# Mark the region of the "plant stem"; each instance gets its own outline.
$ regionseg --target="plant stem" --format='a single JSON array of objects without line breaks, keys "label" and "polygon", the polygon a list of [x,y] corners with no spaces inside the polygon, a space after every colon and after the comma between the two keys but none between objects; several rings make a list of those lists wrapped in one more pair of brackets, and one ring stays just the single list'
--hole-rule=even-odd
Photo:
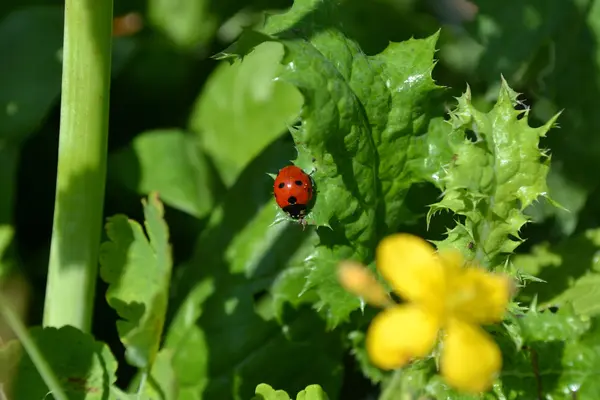
[{"label": "plant stem", "polygon": [[99,242],[101,235],[106,169],[106,155],[107,149],[113,0],[66,0],[63,57],[63,68],[61,118],[56,196],[53,228],[43,325],[59,327],[69,324],[87,333],[90,329],[97,271]]},{"label": "plant stem", "polygon": [[59,400],[69,400],[62,388],[61,384],[35,343],[32,339],[24,325],[9,304],[6,298],[0,292],[0,314],[17,337],[29,356],[43,380],[50,390],[54,399]]},{"label": "plant stem", "polygon": [[392,375],[380,394],[379,399],[380,400],[404,399],[406,397],[401,393],[402,385],[402,370],[397,368],[392,374]]},{"label": "plant stem", "polygon": [[148,376],[149,371],[145,370],[142,373],[141,380],[138,388],[137,395],[137,400],[139,400],[143,398],[145,386]]}]

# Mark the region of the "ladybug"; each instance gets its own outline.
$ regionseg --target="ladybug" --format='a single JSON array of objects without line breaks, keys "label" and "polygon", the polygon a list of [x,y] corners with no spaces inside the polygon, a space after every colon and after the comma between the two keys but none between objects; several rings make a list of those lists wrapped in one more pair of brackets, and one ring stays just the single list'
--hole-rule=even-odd
[{"label": "ladybug", "polygon": [[307,207],[313,196],[313,186],[311,178],[301,169],[293,165],[284,167],[280,170],[274,182],[274,196],[279,207],[288,214],[291,218],[301,220],[304,224],[304,218],[306,214]]}]

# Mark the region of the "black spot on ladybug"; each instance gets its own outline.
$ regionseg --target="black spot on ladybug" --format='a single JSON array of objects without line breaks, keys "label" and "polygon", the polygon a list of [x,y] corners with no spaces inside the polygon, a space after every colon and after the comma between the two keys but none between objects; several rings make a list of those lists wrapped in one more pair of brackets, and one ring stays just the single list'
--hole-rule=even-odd
[{"label": "black spot on ladybug", "polygon": [[296,180],[295,183],[297,186],[301,186],[303,185],[302,181],[298,180]]},{"label": "black spot on ladybug", "polygon": [[281,189],[284,188],[285,184],[282,182],[277,186]]},{"label": "black spot on ladybug", "polygon": [[288,199],[288,203],[292,205],[296,204],[297,200],[295,196],[290,196]]}]

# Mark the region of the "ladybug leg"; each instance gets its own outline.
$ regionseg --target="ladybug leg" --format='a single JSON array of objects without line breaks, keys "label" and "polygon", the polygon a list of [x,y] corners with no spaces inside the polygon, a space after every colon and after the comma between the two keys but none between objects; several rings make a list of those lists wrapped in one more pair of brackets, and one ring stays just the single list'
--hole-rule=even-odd
[{"label": "ladybug leg", "polygon": [[[313,175],[317,170],[316,166],[315,168],[314,166],[313,169],[308,175],[311,181],[314,190],[316,187],[316,186]],[[314,191],[317,192],[317,190]]]},{"label": "ladybug leg", "polygon": [[307,225],[306,219],[304,218],[303,217],[300,221],[301,227],[302,225],[302,230],[304,231]]}]

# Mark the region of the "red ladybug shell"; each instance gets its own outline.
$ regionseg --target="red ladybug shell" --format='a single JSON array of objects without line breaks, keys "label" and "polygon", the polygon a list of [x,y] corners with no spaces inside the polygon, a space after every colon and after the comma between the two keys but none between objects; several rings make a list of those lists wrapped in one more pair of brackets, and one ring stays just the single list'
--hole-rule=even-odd
[{"label": "red ladybug shell", "polygon": [[312,182],[309,176],[301,169],[292,165],[284,167],[280,170],[274,182],[274,194],[277,204],[294,219],[301,219],[305,216],[308,203],[312,200],[313,191]]}]

